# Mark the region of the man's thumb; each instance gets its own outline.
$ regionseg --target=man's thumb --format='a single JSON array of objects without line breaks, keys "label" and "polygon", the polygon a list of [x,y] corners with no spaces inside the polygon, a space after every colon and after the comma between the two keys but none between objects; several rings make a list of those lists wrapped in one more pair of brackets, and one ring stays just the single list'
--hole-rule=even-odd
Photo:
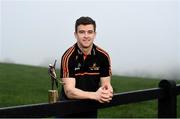
[{"label": "man's thumb", "polygon": [[106,86],[105,84],[102,88],[103,90],[107,90],[108,88],[107,84]]}]

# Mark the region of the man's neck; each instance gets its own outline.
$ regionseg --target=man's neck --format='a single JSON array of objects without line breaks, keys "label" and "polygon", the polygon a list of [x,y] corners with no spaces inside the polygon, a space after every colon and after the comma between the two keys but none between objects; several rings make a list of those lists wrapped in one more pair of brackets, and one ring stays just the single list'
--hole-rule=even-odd
[{"label": "man's neck", "polygon": [[78,46],[83,53],[87,55],[90,54],[91,54],[91,52],[93,44],[91,46],[87,48],[82,47],[78,42],[77,44]]}]

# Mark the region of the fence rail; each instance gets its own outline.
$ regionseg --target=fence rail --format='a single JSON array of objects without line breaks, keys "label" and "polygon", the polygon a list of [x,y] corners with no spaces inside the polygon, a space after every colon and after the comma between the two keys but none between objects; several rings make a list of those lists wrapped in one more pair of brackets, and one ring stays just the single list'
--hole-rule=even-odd
[{"label": "fence rail", "polygon": [[180,93],[180,85],[176,85],[175,81],[169,80],[161,80],[158,88],[153,88],[149,89],[132,91],[121,93],[114,94],[112,101],[109,103],[104,103],[102,104],[92,100],[76,100],[60,101],[54,104],[44,103],[28,105],[17,106],[0,108],[0,117],[49,117],[61,115],[65,115],[73,113],[77,113],[92,110],[96,108],[100,109],[101,108],[105,108],[120,105],[132,103],[135,103],[143,101],[153,100],[158,99],[158,116],[159,118],[163,117],[171,118],[169,117],[176,118],[177,114],[176,115],[177,107],[177,97]]}]

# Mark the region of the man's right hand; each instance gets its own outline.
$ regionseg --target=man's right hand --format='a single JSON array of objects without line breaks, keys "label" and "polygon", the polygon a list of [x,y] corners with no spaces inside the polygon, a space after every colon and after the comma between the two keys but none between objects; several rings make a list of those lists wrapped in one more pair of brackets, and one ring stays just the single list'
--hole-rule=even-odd
[{"label": "man's right hand", "polygon": [[103,87],[101,87],[95,92],[96,94],[96,100],[101,103],[107,103],[111,101],[112,99],[112,95],[113,94],[109,93],[110,92]]}]

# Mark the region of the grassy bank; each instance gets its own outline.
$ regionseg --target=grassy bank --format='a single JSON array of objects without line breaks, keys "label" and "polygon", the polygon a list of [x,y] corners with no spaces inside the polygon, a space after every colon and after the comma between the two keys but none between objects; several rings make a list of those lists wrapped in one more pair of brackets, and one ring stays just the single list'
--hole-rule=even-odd
[{"label": "grassy bank", "polygon": [[[47,72],[47,68],[22,65],[10,64],[4,64],[0,63],[0,107],[19,105],[27,104],[40,103],[47,102],[48,100],[48,95],[47,93],[50,88],[50,80],[49,76]],[[129,104],[125,105],[117,106],[110,108],[100,109],[99,112],[98,117],[105,117],[109,118],[116,117],[116,118],[121,117],[149,117],[147,118],[153,117],[157,117],[157,100],[154,100],[150,101],[145,101],[145,102]],[[157,87],[160,80],[156,79],[141,78],[133,77],[117,76],[113,76],[112,79],[112,83],[115,93],[119,92],[123,92],[127,91],[144,89]],[[180,103],[179,105],[180,99],[178,95],[178,101],[177,99],[178,104],[177,107],[178,113],[177,111],[177,116],[180,117]],[[57,70],[57,74],[59,74],[59,70]]]}]

